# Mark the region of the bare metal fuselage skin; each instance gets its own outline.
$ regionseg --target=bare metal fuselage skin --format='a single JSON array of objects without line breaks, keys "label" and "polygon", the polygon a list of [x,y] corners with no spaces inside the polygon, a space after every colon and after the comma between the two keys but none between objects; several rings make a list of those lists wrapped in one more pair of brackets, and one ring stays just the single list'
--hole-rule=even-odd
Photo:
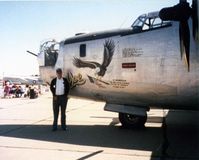
[{"label": "bare metal fuselage skin", "polygon": [[[66,41],[60,42],[60,46],[58,58],[55,66],[40,66],[40,74],[42,79],[49,83],[55,76],[55,69],[59,67],[63,68],[64,76],[68,78],[71,84],[70,96],[86,98],[96,100],[104,101],[111,104],[122,104],[132,106],[144,107],[153,106],[175,109],[197,110],[199,103],[198,94],[199,96],[199,61],[198,44],[193,40],[192,33],[190,38],[190,71],[188,72],[187,66],[184,60],[180,55],[179,36],[179,22],[171,22],[170,26],[159,28],[152,30],[146,30],[142,32],[133,34],[115,35],[103,38],[89,40],[79,41],[72,43],[65,43]],[[74,58],[78,58],[84,61],[90,61],[99,63],[103,63],[104,53],[104,44],[106,40],[112,41],[115,45],[113,57],[109,65],[107,66],[105,75],[101,76],[97,75],[99,68],[95,69],[87,67],[78,67],[74,65]],[[80,57],[80,45],[86,45],[86,57]],[[75,37],[85,36],[87,35],[80,35]],[[191,25],[191,20],[189,24]]]}]

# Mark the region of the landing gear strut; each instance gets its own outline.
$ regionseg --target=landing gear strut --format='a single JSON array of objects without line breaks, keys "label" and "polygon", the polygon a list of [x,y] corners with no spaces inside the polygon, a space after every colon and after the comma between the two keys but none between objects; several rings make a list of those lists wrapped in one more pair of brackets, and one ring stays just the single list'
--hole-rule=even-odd
[{"label": "landing gear strut", "polygon": [[140,128],[144,127],[144,125],[147,119],[147,114],[143,115],[145,116],[140,116],[131,114],[123,113],[119,113],[119,119],[122,125],[122,127],[127,128]]}]

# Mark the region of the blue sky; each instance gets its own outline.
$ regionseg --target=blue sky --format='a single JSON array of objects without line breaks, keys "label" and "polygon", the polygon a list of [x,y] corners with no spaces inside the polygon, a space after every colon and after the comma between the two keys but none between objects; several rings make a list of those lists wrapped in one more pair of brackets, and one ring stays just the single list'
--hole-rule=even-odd
[{"label": "blue sky", "polygon": [[0,55],[0,76],[3,75],[26,75],[39,74],[37,58],[26,53],[26,50],[30,50],[38,54],[40,42],[46,39],[53,38],[59,41],[71,36],[79,32],[90,32],[110,29],[130,27],[134,20],[141,14],[159,10],[163,7],[172,6],[178,3],[180,0],[74,0],[66,1],[51,1],[21,2],[17,1],[13,2],[0,2],[0,36],[1,34],[0,43],[1,48]]}]

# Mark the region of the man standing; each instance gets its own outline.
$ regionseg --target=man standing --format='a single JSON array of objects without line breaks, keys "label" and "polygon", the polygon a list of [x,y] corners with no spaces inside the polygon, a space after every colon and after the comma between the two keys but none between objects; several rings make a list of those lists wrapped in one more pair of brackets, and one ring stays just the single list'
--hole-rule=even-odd
[{"label": "man standing", "polygon": [[54,113],[53,129],[51,130],[56,131],[57,129],[57,124],[59,112],[59,108],[61,105],[61,126],[63,130],[66,130],[66,114],[65,116],[66,107],[68,99],[69,85],[68,81],[67,79],[62,77],[62,69],[58,68],[56,71],[56,75],[58,76],[51,81],[50,89],[53,95],[53,115]]}]

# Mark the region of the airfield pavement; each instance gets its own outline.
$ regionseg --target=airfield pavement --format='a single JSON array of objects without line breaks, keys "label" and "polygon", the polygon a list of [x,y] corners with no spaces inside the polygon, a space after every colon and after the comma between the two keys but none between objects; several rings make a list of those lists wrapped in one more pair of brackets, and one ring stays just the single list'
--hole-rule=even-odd
[{"label": "airfield pavement", "polygon": [[[88,160],[148,160],[161,160],[180,159],[184,160],[199,159],[199,139],[198,141],[199,116],[198,112],[188,111],[164,111],[161,109],[152,109],[148,114],[148,119],[145,128],[137,130],[123,129],[119,122],[117,113],[103,111],[104,103],[92,101],[76,99],[70,99],[68,103],[67,112],[67,119],[68,131],[63,131],[59,128],[56,132],[51,132],[53,119],[52,112],[52,98],[50,93],[46,93],[36,99],[19,98],[11,99],[0,99],[0,160]],[[166,126],[162,127],[163,116],[167,113]]]}]

